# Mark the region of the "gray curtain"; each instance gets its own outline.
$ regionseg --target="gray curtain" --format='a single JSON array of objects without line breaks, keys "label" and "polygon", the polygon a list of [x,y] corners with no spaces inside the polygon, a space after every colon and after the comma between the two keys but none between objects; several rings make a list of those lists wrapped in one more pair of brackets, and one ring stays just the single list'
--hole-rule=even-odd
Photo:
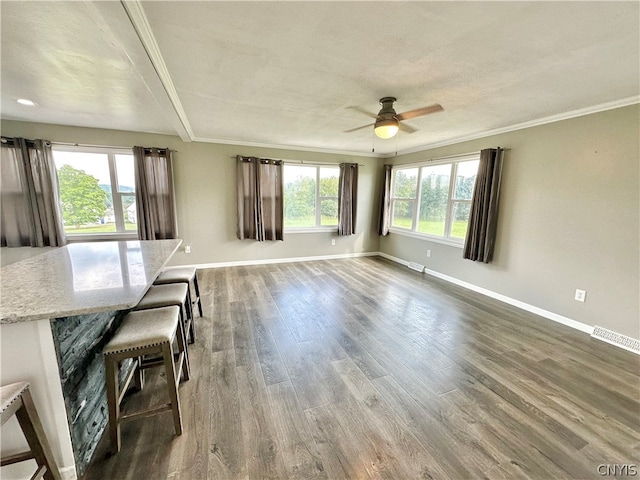
[{"label": "gray curtain", "polygon": [[170,149],[148,148],[136,146],[133,150],[135,165],[136,209],[139,240],[175,239],[178,235],[172,168],[172,155]]},{"label": "gray curtain", "polygon": [[391,216],[390,206],[391,202],[391,187],[392,165],[385,164],[384,167],[384,174],[380,202],[380,206],[378,228],[378,234],[384,236],[388,235],[389,231]]},{"label": "gray curtain", "polygon": [[1,246],[15,247],[26,246],[40,247],[49,246],[62,246],[66,244],[60,205],[57,175],[50,142],[43,140],[29,140],[22,138],[1,137],[0,213]]},{"label": "gray curtain", "polygon": [[237,156],[236,162],[237,166],[237,238],[242,239],[254,239],[259,241],[272,240],[283,240],[283,162],[279,160],[261,159],[263,158]]},{"label": "gray curtain", "polygon": [[340,171],[338,197],[338,235],[351,235],[355,233],[356,223],[357,201],[358,173],[358,163],[342,163],[340,166]]},{"label": "gray curtain", "polygon": [[498,207],[504,149],[499,148],[481,150],[480,161],[472,198],[469,222],[464,248],[463,258],[488,263],[492,262],[494,250],[498,217]]}]

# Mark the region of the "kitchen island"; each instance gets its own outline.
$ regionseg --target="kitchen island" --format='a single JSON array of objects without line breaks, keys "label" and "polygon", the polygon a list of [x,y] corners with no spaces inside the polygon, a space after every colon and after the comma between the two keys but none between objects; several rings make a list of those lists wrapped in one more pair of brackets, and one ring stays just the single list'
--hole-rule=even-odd
[{"label": "kitchen island", "polygon": [[[101,351],[114,333],[126,312],[137,304],[180,245],[181,240],[161,240],[157,241],[124,241],[77,243],[49,251],[4,267],[0,271],[0,343],[0,377],[2,384],[23,380],[28,381],[53,451],[64,478],[73,479],[82,475],[106,426],[107,410],[104,389],[104,367]],[[2,427],[3,451],[20,450],[25,444],[16,422]]]}]

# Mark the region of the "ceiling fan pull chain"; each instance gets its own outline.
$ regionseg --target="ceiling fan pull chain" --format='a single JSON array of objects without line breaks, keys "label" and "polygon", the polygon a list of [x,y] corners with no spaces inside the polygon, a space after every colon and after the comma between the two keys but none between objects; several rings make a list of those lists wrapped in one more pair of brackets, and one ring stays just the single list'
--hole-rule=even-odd
[{"label": "ceiling fan pull chain", "polygon": [[395,137],[396,142],[394,143],[396,143],[395,148],[395,156],[397,157],[398,146],[398,142],[399,132],[398,133]]}]

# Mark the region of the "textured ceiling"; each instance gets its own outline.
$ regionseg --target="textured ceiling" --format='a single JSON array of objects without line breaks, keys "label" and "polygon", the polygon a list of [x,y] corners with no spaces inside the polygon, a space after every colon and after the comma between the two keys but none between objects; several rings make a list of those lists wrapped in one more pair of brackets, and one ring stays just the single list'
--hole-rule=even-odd
[{"label": "textured ceiling", "polygon": [[[179,1],[145,2],[0,2],[1,31],[2,118],[18,120],[181,135],[182,139],[361,153],[385,154],[443,144],[550,119],[638,102],[640,91],[640,2],[197,2]],[[372,127],[347,134],[343,132],[372,121],[353,106],[376,114],[382,96],[397,96],[396,109],[399,113],[439,102],[445,111],[405,121],[418,131],[389,140],[374,139]],[[37,103],[36,108],[16,104],[16,98],[29,98]]]}]

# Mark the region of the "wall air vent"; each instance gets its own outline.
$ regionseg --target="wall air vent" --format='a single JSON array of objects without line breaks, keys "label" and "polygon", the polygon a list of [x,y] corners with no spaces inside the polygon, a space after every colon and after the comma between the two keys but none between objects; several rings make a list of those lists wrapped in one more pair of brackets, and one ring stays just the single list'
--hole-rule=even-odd
[{"label": "wall air vent", "polygon": [[640,355],[640,340],[635,339],[601,327],[595,326],[591,336],[598,339],[614,345],[637,354]]}]

